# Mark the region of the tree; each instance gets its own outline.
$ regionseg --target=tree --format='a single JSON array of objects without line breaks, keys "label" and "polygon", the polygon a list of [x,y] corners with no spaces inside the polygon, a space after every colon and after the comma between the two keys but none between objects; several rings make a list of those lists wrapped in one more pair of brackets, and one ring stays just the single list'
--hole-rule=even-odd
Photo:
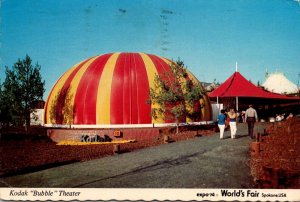
[{"label": "tree", "polygon": [[15,101],[14,103],[15,98],[13,98],[13,90],[15,87],[16,89],[14,79],[15,81],[15,76],[9,72],[7,71],[7,67],[5,73],[6,73],[6,77],[4,82],[2,86],[1,93],[1,123],[7,126],[11,124],[16,124],[14,123],[18,122],[17,113],[18,109],[14,107],[15,105]]},{"label": "tree", "polygon": [[203,97],[201,83],[193,81],[189,78],[187,70],[184,66],[184,62],[179,59],[175,62],[171,61],[173,62],[169,65],[170,68],[160,75],[155,75],[154,83],[154,87],[150,89],[150,101],[152,105],[152,116],[155,120],[162,116],[166,119],[171,119],[175,120],[177,127],[176,133],[178,133],[178,126],[180,121],[184,122],[186,121],[186,117],[193,121],[197,120],[199,118],[200,112],[194,110],[195,104],[199,103],[199,100]]},{"label": "tree", "polygon": [[4,120],[3,115],[3,108],[4,110],[3,103],[4,103],[3,100],[3,93],[1,79],[0,82],[0,130],[2,128],[2,124]]},{"label": "tree", "polygon": [[34,110],[34,106],[38,101],[42,100],[45,89],[44,90],[45,81],[43,81],[40,72],[41,66],[37,63],[33,67],[31,58],[27,54],[24,60],[19,60],[13,65],[10,70],[7,66],[5,71],[6,77],[4,83],[3,82],[2,100],[4,103],[4,109],[3,116],[8,117],[13,124],[18,125],[25,124],[25,126],[30,126],[30,115]]}]

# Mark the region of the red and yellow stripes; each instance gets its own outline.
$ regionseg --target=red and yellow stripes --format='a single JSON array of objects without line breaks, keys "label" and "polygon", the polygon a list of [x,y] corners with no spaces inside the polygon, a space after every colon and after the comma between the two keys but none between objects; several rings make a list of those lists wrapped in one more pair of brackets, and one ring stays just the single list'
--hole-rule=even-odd
[{"label": "red and yellow stripes", "polygon": [[82,76],[79,80],[80,80],[77,90],[75,94],[75,98],[73,106],[74,106],[74,124],[95,124],[96,122],[97,103],[99,84],[103,72],[104,66],[110,58],[112,54],[107,54],[98,57],[91,63]]},{"label": "red and yellow stripes", "polygon": [[90,59],[86,59],[88,60],[81,62],[69,69],[66,73],[61,76],[52,89],[49,95],[45,106],[44,121],[45,123],[49,123],[56,124],[60,122],[62,122],[62,108],[65,104],[66,94],[68,90],[68,84],[70,84],[70,78],[72,78],[84,63]]},{"label": "red and yellow stripes", "polygon": [[[165,122],[164,117],[160,117],[155,120],[151,118],[151,108],[160,106],[148,104],[150,88],[154,88],[154,82],[155,74],[162,76],[164,72],[169,70],[170,61],[164,58],[149,54],[141,53],[111,53],[90,58],[78,64],[71,68],[56,82],[49,95],[45,108],[45,116],[44,118],[45,124],[67,124],[90,125],[113,124],[142,124],[161,123]],[[169,76],[166,80],[175,81],[175,76]],[[206,97],[204,101],[210,105]],[[195,78],[190,78],[194,81]]]},{"label": "red and yellow stripes", "polygon": [[149,94],[147,89],[149,89],[149,81],[146,70],[143,60],[139,54],[135,53],[123,53],[118,57],[113,74],[114,81],[111,85],[111,92],[116,92],[111,95],[110,104],[111,107],[110,112],[110,124],[134,124],[132,123],[144,124],[151,123],[151,115],[150,117],[151,107],[147,103]]}]

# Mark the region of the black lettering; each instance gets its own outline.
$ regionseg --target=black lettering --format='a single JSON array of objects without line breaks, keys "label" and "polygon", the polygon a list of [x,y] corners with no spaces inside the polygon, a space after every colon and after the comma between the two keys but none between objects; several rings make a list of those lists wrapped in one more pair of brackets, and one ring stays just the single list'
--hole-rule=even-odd
[{"label": "black lettering", "polygon": [[11,190],[10,192],[10,196],[14,196],[14,190]]},{"label": "black lettering", "polygon": [[250,191],[252,190],[247,190],[247,197],[250,197],[248,196],[253,197],[258,197],[259,195],[259,193],[257,191],[253,192]]},{"label": "black lettering", "polygon": [[21,190],[16,192],[15,190],[11,190],[9,195],[12,196],[28,196],[28,194],[27,190],[25,191],[21,191]]},{"label": "black lettering", "polygon": [[238,190],[240,191],[235,190],[232,192],[231,192],[227,190],[221,190],[221,195],[227,197],[244,197],[244,193],[243,190]]},{"label": "black lettering", "polygon": [[104,135],[105,142],[111,142],[112,140],[108,135]]},{"label": "black lettering", "polygon": [[230,196],[230,192],[227,191],[229,190],[221,190],[221,195],[224,196]]},{"label": "black lettering", "polygon": [[79,196],[80,194],[80,192],[67,192],[63,190],[60,190],[59,192],[59,196]]}]

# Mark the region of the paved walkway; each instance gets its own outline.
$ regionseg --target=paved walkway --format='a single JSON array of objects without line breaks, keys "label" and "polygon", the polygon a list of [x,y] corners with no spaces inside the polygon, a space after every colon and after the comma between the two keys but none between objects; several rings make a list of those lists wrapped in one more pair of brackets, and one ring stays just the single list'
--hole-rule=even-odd
[{"label": "paved walkway", "polygon": [[[251,188],[252,179],[250,175],[249,160],[249,144],[251,141],[247,135],[247,128],[246,124],[238,124],[238,132],[239,138],[234,140],[230,139],[230,131],[225,132],[226,139],[220,141],[218,133],[208,137],[200,137],[184,141],[177,142],[144,149],[94,160],[67,165],[27,174],[4,178],[0,179],[1,186],[20,187],[76,187],[81,188],[85,187],[104,188],[224,188]],[[255,125],[255,131],[262,132],[265,124],[260,123]]]}]

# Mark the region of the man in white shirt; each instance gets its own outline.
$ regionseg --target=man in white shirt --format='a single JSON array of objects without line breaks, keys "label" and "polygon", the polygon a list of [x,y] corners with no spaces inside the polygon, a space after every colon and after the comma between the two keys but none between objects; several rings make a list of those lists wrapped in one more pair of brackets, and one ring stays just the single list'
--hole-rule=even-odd
[{"label": "man in white shirt", "polygon": [[252,105],[249,105],[249,108],[246,110],[245,115],[245,122],[249,123],[248,124],[248,135],[252,138],[250,139],[254,139],[255,138],[253,134],[254,125],[257,120],[258,122],[258,118],[256,110],[254,109]]}]

